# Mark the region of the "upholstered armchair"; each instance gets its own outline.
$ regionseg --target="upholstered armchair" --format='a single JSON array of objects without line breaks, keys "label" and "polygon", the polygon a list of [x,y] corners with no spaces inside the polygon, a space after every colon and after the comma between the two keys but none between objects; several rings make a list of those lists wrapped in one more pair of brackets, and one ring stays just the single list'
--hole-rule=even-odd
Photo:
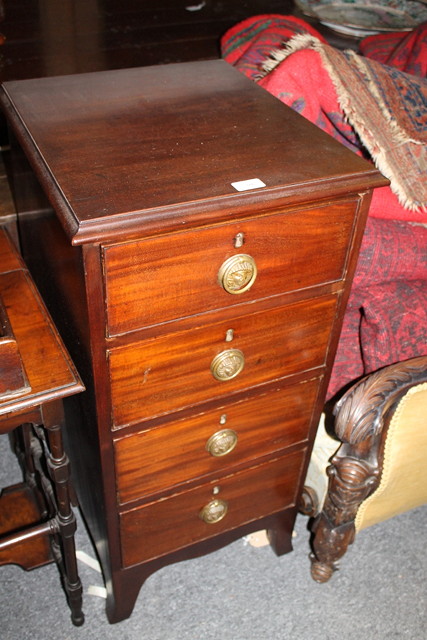
[{"label": "upholstered armchair", "polygon": [[355,535],[364,528],[426,503],[427,499],[427,357],[418,357],[382,368],[359,381],[339,400],[334,409],[334,437],[330,436],[324,427],[320,427],[307,477],[302,510],[311,515],[316,515],[312,528],[312,577],[319,582],[327,581],[337,567],[337,562],[355,540]]}]

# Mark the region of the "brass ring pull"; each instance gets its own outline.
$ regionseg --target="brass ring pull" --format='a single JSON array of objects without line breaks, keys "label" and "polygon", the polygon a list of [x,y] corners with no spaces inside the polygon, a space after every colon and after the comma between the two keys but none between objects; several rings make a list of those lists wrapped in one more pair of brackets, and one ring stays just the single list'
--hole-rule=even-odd
[{"label": "brass ring pull", "polygon": [[244,254],[238,254],[227,259],[220,268],[218,274],[218,281],[225,291],[231,294],[241,294],[248,290],[253,284],[257,276],[257,269],[255,261],[250,255]]},{"label": "brass ring pull", "polygon": [[219,499],[214,499],[206,505],[202,509],[199,514],[199,516],[205,523],[210,524],[214,524],[218,522],[224,518],[227,513],[228,509],[228,505],[226,501]]},{"label": "brass ring pull", "polygon": [[237,376],[241,372],[244,367],[245,362],[244,355],[239,349],[229,349],[217,354],[212,361],[211,366],[211,371],[214,378],[220,381],[227,381]]},{"label": "brass ring pull", "polygon": [[224,456],[232,452],[237,445],[238,437],[235,431],[228,429],[223,429],[213,434],[208,440],[206,444],[206,450],[214,457],[219,457]]}]

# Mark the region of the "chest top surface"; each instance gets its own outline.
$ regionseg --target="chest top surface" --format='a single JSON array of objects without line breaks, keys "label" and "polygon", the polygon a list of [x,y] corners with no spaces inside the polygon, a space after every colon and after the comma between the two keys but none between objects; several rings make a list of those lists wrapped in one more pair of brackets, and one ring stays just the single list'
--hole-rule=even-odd
[{"label": "chest top surface", "polygon": [[[220,210],[229,212],[252,204],[283,199],[286,204],[328,196],[331,189],[352,191],[385,183],[375,168],[359,158],[221,60],[216,60],[10,82],[2,86],[1,102],[9,121],[69,235],[75,243],[122,235],[124,228],[131,230],[172,220],[174,224],[203,223]],[[259,179],[266,186],[239,192],[231,183]]]}]

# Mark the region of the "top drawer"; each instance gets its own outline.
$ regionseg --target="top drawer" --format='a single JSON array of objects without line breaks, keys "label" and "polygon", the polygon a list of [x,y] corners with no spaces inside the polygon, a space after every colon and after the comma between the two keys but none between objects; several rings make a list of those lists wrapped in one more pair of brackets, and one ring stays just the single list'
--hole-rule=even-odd
[{"label": "top drawer", "polygon": [[120,244],[104,248],[104,261],[106,288],[108,334],[112,336],[188,316],[327,282],[340,280],[344,274],[347,252],[350,244],[356,200],[350,200],[312,209],[271,215],[243,221]]}]

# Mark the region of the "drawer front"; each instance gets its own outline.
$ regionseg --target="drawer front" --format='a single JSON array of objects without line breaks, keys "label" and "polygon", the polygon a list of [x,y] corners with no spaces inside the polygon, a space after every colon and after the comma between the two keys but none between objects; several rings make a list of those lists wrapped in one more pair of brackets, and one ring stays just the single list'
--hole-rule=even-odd
[{"label": "drawer front", "polygon": [[125,503],[210,474],[226,473],[227,468],[279,450],[307,439],[311,416],[318,390],[319,380],[315,379],[270,392],[269,394],[236,403],[187,419],[125,437],[115,442],[116,473],[119,503]]},{"label": "drawer front", "polygon": [[[109,354],[113,422],[116,427],[140,421],[212,399],[217,398],[296,373],[323,365],[336,308],[336,296],[332,295],[272,310],[234,318],[228,322],[219,323],[176,334],[163,336],[111,350]],[[233,341],[227,342],[226,337],[233,330]],[[216,379],[215,375],[221,375],[224,379]]]},{"label": "drawer front", "polygon": [[274,215],[206,229],[175,234],[112,246],[104,249],[108,331],[111,336],[159,323],[319,284],[342,279],[351,235],[356,200],[313,209]]},{"label": "drawer front", "polygon": [[293,454],[198,487],[193,490],[174,495],[169,498],[123,513],[120,518],[122,561],[125,567],[137,564],[166,554],[244,524],[292,506],[295,502],[305,449]]}]

